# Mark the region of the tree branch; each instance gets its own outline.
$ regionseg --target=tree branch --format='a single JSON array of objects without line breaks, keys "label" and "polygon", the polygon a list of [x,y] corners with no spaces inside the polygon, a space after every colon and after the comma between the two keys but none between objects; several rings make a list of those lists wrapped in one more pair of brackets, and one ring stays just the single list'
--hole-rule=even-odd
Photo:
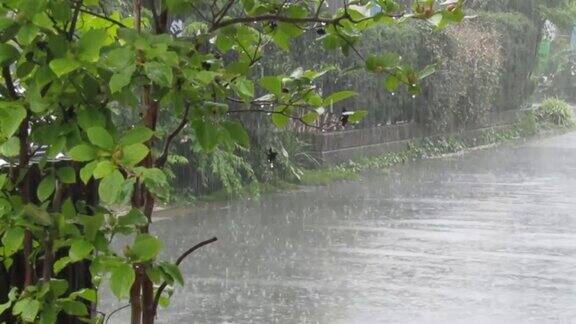
[{"label": "tree branch", "polygon": [[231,25],[241,23],[247,23],[272,20],[277,21],[291,23],[295,24],[302,23],[308,23],[319,22],[329,24],[333,24],[338,22],[343,19],[348,18],[347,14],[333,18],[310,17],[306,17],[298,18],[282,16],[271,14],[258,16],[248,17],[241,17],[222,21],[215,23],[210,29],[210,33],[218,29]]},{"label": "tree branch", "polygon": [[76,26],[79,16],[80,11],[82,4],[83,0],[77,0],[75,10],[74,8],[73,15],[71,21],[70,29],[68,31],[68,35],[67,33],[68,40],[72,40],[73,37],[75,32]]},{"label": "tree branch", "polygon": [[98,18],[100,18],[119,26],[120,27],[125,28],[129,28],[126,25],[116,20],[101,14],[81,8],[80,11],[82,12]]},{"label": "tree branch", "polygon": [[[268,14],[257,16],[240,17],[222,21],[214,23],[208,32],[213,32],[216,30],[230,25],[242,23],[249,23],[263,21],[277,21],[295,24],[310,23],[339,24],[341,20],[347,19],[353,23],[359,23],[373,19],[374,17],[370,16],[359,20],[354,20],[346,10],[345,10],[343,14],[339,16],[331,18],[325,18],[314,15],[315,16],[303,17],[300,18],[283,16],[275,14]],[[387,17],[398,18],[404,16],[403,12],[402,14],[386,14]]]},{"label": "tree branch", "polygon": [[226,5],[222,8],[222,10],[218,12],[214,18],[214,22],[217,24],[218,23],[224,18],[226,14],[235,2],[237,0],[229,0]]},{"label": "tree branch", "polygon": [[[195,245],[189,249],[185,251],[182,255],[179,256],[175,263],[178,267],[184,259],[192,253],[198,249],[204,246],[214,242],[217,241],[217,237],[213,237],[213,238],[206,240]],[[154,314],[156,314],[157,309],[160,299],[162,293],[165,288],[166,288],[168,284],[165,280],[159,287],[156,292],[156,294],[154,300]]]},{"label": "tree branch", "polygon": [[188,122],[188,116],[190,108],[190,104],[186,104],[184,112],[181,120],[178,126],[168,136],[164,144],[163,150],[161,155],[156,161],[155,165],[158,167],[162,167],[166,163],[169,152],[170,145],[175,138],[182,130]]},{"label": "tree branch", "polygon": [[110,313],[107,315],[105,323],[107,324],[113,315],[114,315],[120,311],[127,308],[131,306],[131,304],[127,304],[127,305],[122,306],[114,310]]},{"label": "tree branch", "polygon": [[7,90],[12,99],[17,100],[19,97],[11,75],[9,66],[3,66],[2,69],[2,77],[4,78]]},{"label": "tree branch", "polygon": [[149,8],[152,14],[154,23],[156,28],[157,30],[159,26],[159,18],[156,9],[155,1],[153,0],[149,0],[148,3],[150,8]]}]

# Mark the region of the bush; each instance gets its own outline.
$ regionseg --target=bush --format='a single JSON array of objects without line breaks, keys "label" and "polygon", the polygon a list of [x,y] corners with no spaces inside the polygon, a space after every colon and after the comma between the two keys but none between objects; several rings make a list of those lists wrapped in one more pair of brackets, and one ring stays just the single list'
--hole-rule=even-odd
[{"label": "bush", "polygon": [[574,125],[573,112],[572,108],[569,104],[562,100],[557,98],[547,98],[536,111],[536,115],[539,121],[553,124],[558,126],[567,127]]}]

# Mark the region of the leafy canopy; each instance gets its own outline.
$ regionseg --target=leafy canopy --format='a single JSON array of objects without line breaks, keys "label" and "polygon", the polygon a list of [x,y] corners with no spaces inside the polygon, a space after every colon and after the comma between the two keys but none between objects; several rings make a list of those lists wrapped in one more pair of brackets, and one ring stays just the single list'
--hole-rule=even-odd
[{"label": "leafy canopy", "polygon": [[[283,128],[293,120],[312,125],[328,106],[355,95],[350,90],[322,95],[314,83],[325,72],[299,69],[278,75],[260,75],[254,71],[255,64],[270,51],[289,51],[293,39],[307,33],[316,33],[319,39],[311,45],[358,56],[368,72],[382,75],[383,87],[391,91],[402,85],[415,94],[420,90],[419,81],[434,72],[434,66],[418,71],[405,64],[398,55],[391,53],[363,55],[355,49],[363,31],[377,24],[399,24],[411,19],[422,19],[439,28],[463,19],[462,0],[420,0],[408,9],[391,0],[345,2],[340,8],[321,0],[302,0],[287,2],[272,0],[161,0],[140,2],[81,0],[0,0],[0,65],[2,72],[0,91],[0,158],[12,166],[0,172],[0,228],[2,263],[7,270],[15,263],[14,255],[24,252],[26,273],[30,274],[31,265],[42,261],[42,278],[31,276],[24,286],[13,285],[5,304],[0,305],[0,312],[25,322],[55,323],[59,312],[81,317],[90,317],[85,302],[96,303],[98,286],[107,281],[117,298],[128,298],[134,285],[142,282],[157,286],[155,291],[139,290],[152,305],[145,305],[142,316],[149,324],[155,317],[156,307],[168,297],[164,287],[184,281],[177,262],[158,261],[163,245],[149,230],[155,199],[164,197],[168,186],[165,168],[171,144],[186,128],[206,152],[219,148],[232,151],[251,144],[243,125],[229,117],[231,112],[258,111],[269,113],[273,124]],[[70,264],[89,260],[93,287],[71,292],[67,282],[54,277]],[[95,182],[100,204],[72,200],[67,192]],[[114,250],[110,244],[116,234],[133,235],[133,242],[121,251]],[[41,176],[37,189],[26,190],[32,159]],[[48,161],[63,155],[75,162],[63,167]],[[183,17],[183,30],[168,22],[168,17]],[[356,110],[350,117],[351,122],[358,122],[366,113]],[[129,205],[128,212],[118,212],[110,206]],[[63,255],[54,259],[57,251],[69,251]],[[34,156],[38,150],[44,152],[40,159]]]}]

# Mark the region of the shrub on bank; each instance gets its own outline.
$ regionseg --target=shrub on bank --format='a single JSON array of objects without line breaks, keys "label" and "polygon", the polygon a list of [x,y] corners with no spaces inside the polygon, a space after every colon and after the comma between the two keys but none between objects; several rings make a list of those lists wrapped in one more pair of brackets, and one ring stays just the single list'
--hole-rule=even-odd
[{"label": "shrub on bank", "polygon": [[550,123],[554,125],[565,127],[569,127],[574,125],[574,116],[572,108],[568,103],[560,99],[556,98],[549,98],[542,102],[541,106],[537,109],[535,113],[537,117],[541,122],[545,122]]}]

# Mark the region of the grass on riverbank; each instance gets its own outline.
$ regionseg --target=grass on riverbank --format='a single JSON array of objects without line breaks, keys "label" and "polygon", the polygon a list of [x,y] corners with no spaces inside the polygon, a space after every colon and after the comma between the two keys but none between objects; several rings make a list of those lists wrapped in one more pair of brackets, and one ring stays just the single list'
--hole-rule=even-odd
[{"label": "grass on riverbank", "polygon": [[229,192],[225,190],[216,191],[207,195],[196,197],[190,196],[178,197],[179,205],[187,205],[193,203],[210,203],[226,201],[242,198],[258,198],[260,195],[295,190],[304,186],[324,186],[335,182],[356,180],[362,172],[369,170],[381,170],[385,172],[391,167],[419,160],[442,157],[448,154],[453,154],[480,147],[527,139],[538,135],[543,136],[565,132],[573,129],[573,127],[564,127],[543,121],[538,121],[533,114],[528,114],[513,125],[486,128],[480,131],[474,137],[467,136],[465,132],[461,133],[425,138],[412,141],[407,144],[406,150],[387,153],[383,155],[374,157],[362,157],[339,165],[325,166],[319,168],[303,170],[299,180],[293,181],[277,180],[266,182],[253,182],[247,185],[239,192]]}]

